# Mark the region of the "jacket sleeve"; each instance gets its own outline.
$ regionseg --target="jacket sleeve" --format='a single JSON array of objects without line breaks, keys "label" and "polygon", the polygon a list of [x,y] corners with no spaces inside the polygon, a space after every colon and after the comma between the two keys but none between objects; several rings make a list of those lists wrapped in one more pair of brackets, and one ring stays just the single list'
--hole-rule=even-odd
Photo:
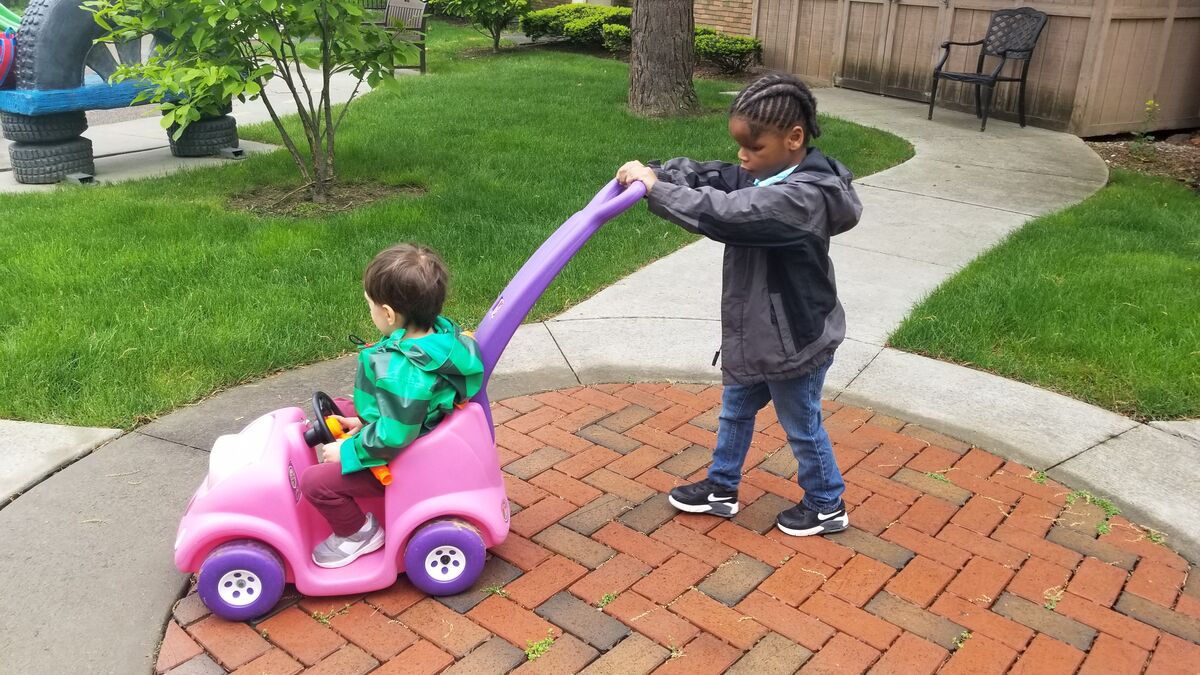
[{"label": "jacket sleeve", "polygon": [[648,196],[650,211],[677,224],[690,231],[728,245],[754,247],[791,246],[815,234],[827,236],[816,224],[824,222],[817,215],[826,205],[818,187],[803,183],[781,183],[774,186],[746,188],[729,192],[705,186],[693,188],[660,181],[654,185]]},{"label": "jacket sleeve", "polygon": [[342,474],[344,474],[387,463],[419,436],[423,422],[428,412],[430,401],[426,398],[407,396],[402,393],[403,387],[400,381],[390,378],[381,378],[376,381],[379,415],[377,419],[364,425],[355,436],[345,442],[343,447],[352,449],[351,453],[342,452]]},{"label": "jacket sleeve", "polygon": [[660,181],[694,188],[704,186],[727,192],[735,189],[737,166],[721,161],[698,162],[682,156],[662,163],[652,161],[648,166],[653,169]]}]

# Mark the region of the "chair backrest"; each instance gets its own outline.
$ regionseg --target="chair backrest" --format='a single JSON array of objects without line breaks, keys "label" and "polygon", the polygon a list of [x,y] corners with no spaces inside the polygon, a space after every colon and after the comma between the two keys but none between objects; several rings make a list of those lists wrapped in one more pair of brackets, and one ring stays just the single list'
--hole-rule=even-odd
[{"label": "chair backrest", "polygon": [[419,0],[387,0],[387,5],[385,13],[385,25],[389,26],[403,27],[407,29],[419,31],[423,29],[423,19],[427,3]]},{"label": "chair backrest", "polygon": [[1030,59],[1037,41],[1047,21],[1047,14],[1029,7],[1023,7],[1015,9],[1006,9],[994,11],[991,16],[982,48],[984,54],[998,56],[1007,53],[1009,59]]}]

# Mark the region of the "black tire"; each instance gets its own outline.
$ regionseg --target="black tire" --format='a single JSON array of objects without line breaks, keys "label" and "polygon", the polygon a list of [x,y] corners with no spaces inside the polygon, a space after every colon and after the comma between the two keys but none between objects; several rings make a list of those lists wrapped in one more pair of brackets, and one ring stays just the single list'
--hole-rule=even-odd
[{"label": "black tire", "polygon": [[14,142],[29,143],[51,143],[70,140],[79,136],[87,129],[87,120],[84,111],[66,112],[31,116],[9,113],[0,113],[0,125],[2,125],[4,137]]},{"label": "black tire", "polygon": [[23,14],[16,40],[14,67],[17,89],[70,89],[82,86],[85,60],[94,40],[103,34],[92,13],[82,8],[79,0],[32,0]]},{"label": "black tire", "polygon": [[[94,42],[105,32],[95,20],[93,13],[82,7],[80,0],[31,0],[22,17],[15,41],[15,53],[13,67],[17,89],[29,90],[70,89],[83,86],[85,66],[93,49],[108,49],[107,45],[99,45]],[[105,80],[117,64],[113,59],[103,59],[109,62],[106,67],[97,71]],[[170,42],[170,34],[156,34],[159,44]],[[121,55],[121,46],[117,45],[118,56],[124,61],[130,54]]]},{"label": "black tire", "polygon": [[81,137],[59,143],[37,144],[15,143],[10,146],[9,150],[12,169],[17,182],[27,184],[50,184],[60,182],[69,174],[76,173],[95,174],[91,140]]},{"label": "black tire", "polygon": [[197,157],[217,155],[225,148],[237,148],[239,143],[235,118],[228,115],[218,117],[198,120],[190,124],[178,140],[174,140],[175,127],[168,130],[172,154],[177,157]]}]

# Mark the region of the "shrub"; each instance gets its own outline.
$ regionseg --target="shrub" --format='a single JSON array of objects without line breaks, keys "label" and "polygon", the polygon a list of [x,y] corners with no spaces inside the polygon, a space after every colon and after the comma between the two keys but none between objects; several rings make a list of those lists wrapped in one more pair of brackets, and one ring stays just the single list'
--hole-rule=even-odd
[{"label": "shrub", "polygon": [[695,50],[697,57],[713,63],[723,72],[729,74],[740,73],[761,60],[762,42],[755,38],[718,34],[705,34],[695,37]]},{"label": "shrub", "polygon": [[[631,41],[630,27],[632,10],[624,7],[613,7],[583,4],[566,4],[526,14],[521,21],[522,30],[532,39],[548,36],[565,37],[578,44],[602,46],[610,52],[623,53],[630,49]],[[761,60],[761,41],[755,38],[722,34],[710,26],[695,26],[695,48],[697,57],[712,63],[726,74],[740,73]]]},{"label": "shrub", "polygon": [[616,53],[623,53],[629,51],[631,44],[631,29],[627,26],[616,24],[605,24],[602,29],[603,37],[603,45],[606,50]]},{"label": "shrub", "polygon": [[608,24],[630,25],[632,10],[628,8],[580,4],[567,4],[529,13],[522,19],[521,28],[530,38],[535,39],[545,36],[565,37],[576,43],[600,46],[603,42],[603,27]]},{"label": "shrub", "polygon": [[632,9],[616,7],[595,6],[594,11],[572,20],[566,23],[563,28],[563,35],[578,44],[600,46],[603,42],[603,26],[610,24],[629,26],[631,21]]},{"label": "shrub", "polygon": [[564,24],[594,11],[594,6],[583,4],[564,4],[542,10],[530,12],[522,17],[520,24],[523,32],[532,39],[536,39],[546,36],[563,36]]},{"label": "shrub", "polygon": [[448,15],[467,19],[478,30],[492,39],[493,51],[498,51],[503,30],[529,10],[529,0],[430,0],[430,5]]}]

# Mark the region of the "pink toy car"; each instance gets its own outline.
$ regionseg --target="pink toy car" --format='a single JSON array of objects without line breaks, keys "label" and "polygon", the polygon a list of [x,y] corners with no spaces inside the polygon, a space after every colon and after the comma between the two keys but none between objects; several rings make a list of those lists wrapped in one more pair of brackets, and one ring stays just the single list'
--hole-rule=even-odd
[{"label": "pink toy car", "polygon": [[208,475],[194,494],[179,525],[175,546],[175,563],[182,572],[198,572],[197,589],[202,601],[219,617],[238,621],[258,617],[274,607],[289,581],[303,594],[321,596],[363,593],[389,587],[403,571],[416,587],[432,595],[453,595],[471,588],[484,567],[487,548],[503,543],[509,531],[509,506],[494,441],[485,383],[511,337],[550,282],[599,227],[634,204],[646,192],[639,182],[623,190],[614,180],[601,190],[588,206],[570,218],[530,258],[490,308],[476,333],[485,369],[484,389],[471,401],[445,418],[438,427],[409,446],[388,465],[393,478],[382,499],[363,501],[362,508],[376,514],[386,531],[386,546],[342,568],[322,569],[311,560],[311,549],[330,534],[330,528],[299,491],[299,475],[318,460],[313,445],[331,440],[324,418],[338,412],[354,414],[344,399],[340,410],[330,397],[317,391],[311,414],[298,407],[283,408],[258,418],[237,434],[221,436],[212,448]]}]

